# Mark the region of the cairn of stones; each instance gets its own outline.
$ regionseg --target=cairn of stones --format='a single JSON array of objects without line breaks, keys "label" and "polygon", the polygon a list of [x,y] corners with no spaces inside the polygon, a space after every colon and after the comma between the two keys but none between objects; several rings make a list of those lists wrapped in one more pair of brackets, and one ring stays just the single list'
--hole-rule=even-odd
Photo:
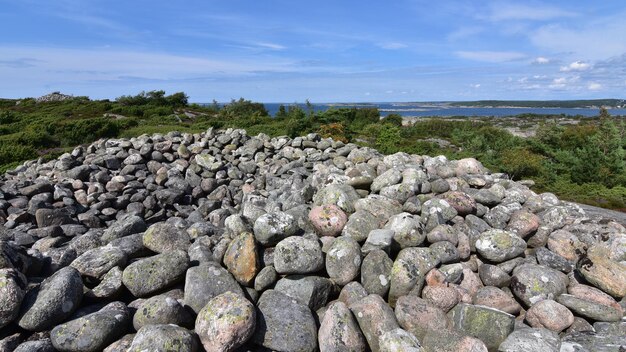
[{"label": "cairn of stones", "polygon": [[62,101],[71,100],[75,98],[74,96],[70,95],[63,94],[57,91],[58,92],[53,92],[46,95],[44,95],[35,99],[37,103],[52,102],[57,102]]},{"label": "cairn of stones", "polygon": [[615,221],[587,216],[578,206],[529,189],[530,182],[514,182],[504,174],[490,172],[474,158],[457,160],[400,153],[385,156],[373,149],[322,138],[315,134],[297,138],[249,136],[241,129],[211,130],[197,134],[172,132],[128,139],[107,139],[76,148],[52,161],[30,161],[0,177],[0,351],[289,351],[297,352],[320,351],[474,351],[623,351],[626,347],[626,229]]}]

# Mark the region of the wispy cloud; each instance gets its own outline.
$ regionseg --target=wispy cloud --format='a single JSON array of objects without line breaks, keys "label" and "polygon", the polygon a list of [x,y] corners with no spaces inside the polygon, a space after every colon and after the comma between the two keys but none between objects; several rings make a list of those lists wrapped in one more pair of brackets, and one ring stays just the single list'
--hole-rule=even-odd
[{"label": "wispy cloud", "polygon": [[527,55],[519,52],[509,51],[457,51],[456,54],[460,57],[466,59],[477,61],[493,63],[500,63],[513,61],[523,59],[527,57]]},{"label": "wispy cloud", "polygon": [[540,57],[535,58],[532,62],[533,64],[537,64],[542,65],[551,63],[553,61],[548,58],[540,56]]},{"label": "wispy cloud", "polygon": [[396,50],[406,48],[408,47],[408,45],[404,43],[396,42],[386,42],[384,43],[379,43],[378,46],[383,49],[392,50]]},{"label": "wispy cloud", "polygon": [[580,61],[575,61],[565,66],[561,66],[560,69],[561,72],[580,71],[584,71],[588,70],[591,66],[589,63]]},{"label": "wispy cloud", "polygon": [[456,41],[461,40],[480,34],[484,32],[485,28],[478,26],[466,26],[457,29],[452,32],[448,34],[447,39],[451,41]]},{"label": "wispy cloud", "polygon": [[577,16],[577,13],[569,11],[556,7],[537,4],[531,5],[498,2],[492,5],[487,18],[492,21],[530,20],[535,21],[542,21],[566,17],[573,17]]},{"label": "wispy cloud", "polygon": [[283,50],[287,49],[287,47],[279,44],[267,42],[256,42],[255,45],[262,48],[265,48],[273,50]]},{"label": "wispy cloud", "polygon": [[603,88],[602,84],[596,82],[592,82],[588,84],[588,89],[593,91],[600,90]]}]

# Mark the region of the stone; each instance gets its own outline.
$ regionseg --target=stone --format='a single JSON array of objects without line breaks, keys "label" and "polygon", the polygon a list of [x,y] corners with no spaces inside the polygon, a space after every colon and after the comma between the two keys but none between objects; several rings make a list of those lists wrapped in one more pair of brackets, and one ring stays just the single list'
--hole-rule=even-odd
[{"label": "stone", "polygon": [[273,246],[282,240],[297,233],[298,229],[296,220],[292,215],[282,212],[277,212],[273,213],[266,213],[257,218],[254,224],[254,235],[257,241],[264,246]]},{"label": "stone", "polygon": [[434,332],[451,329],[453,324],[444,311],[431,303],[419,297],[411,295],[407,295],[399,298],[396,304],[395,313],[397,320],[400,326],[414,335],[421,340],[429,332]]},{"label": "stone", "polygon": [[263,291],[271,286],[276,282],[278,278],[278,274],[277,274],[275,269],[274,269],[273,265],[268,265],[263,268],[257,275],[254,282],[254,289],[258,291]]},{"label": "stone", "polygon": [[350,305],[350,309],[356,318],[357,322],[367,341],[372,352],[380,352],[379,339],[386,332],[399,328],[393,311],[380,296],[371,294]]},{"label": "stone", "polygon": [[106,229],[104,231],[102,235],[102,240],[104,243],[108,243],[116,239],[122,238],[133,234],[138,233],[145,231],[147,227],[146,224],[142,218],[136,215],[128,215],[117,220]]},{"label": "stone", "polygon": [[253,281],[258,271],[259,271],[260,261],[256,247],[255,236],[248,232],[244,232],[234,238],[230,243],[224,255],[224,259],[223,261],[228,270],[239,283],[245,286],[249,286]]},{"label": "stone", "polygon": [[327,278],[316,276],[289,275],[277,281],[274,289],[294,299],[299,303],[306,305],[313,311],[315,311],[325,306],[332,291],[332,282]]},{"label": "stone", "polygon": [[175,325],[162,325],[147,325],[141,328],[134,337],[132,343],[126,352],[141,352],[145,351],[158,352],[168,352],[172,351],[183,352],[194,352],[198,351],[199,344],[196,336],[186,329]]},{"label": "stone", "polygon": [[226,292],[211,299],[200,311],[196,320],[195,330],[199,337],[202,344],[206,351],[225,352],[232,351],[241,346],[252,337],[256,324],[256,310],[253,304],[242,296],[232,292]]},{"label": "stone", "polygon": [[394,232],[393,240],[400,248],[415,247],[420,245],[423,243],[426,236],[421,223],[419,217],[404,211],[403,213],[397,214],[391,217],[384,227]]},{"label": "stone", "polygon": [[341,236],[335,239],[326,254],[325,263],[326,271],[335,284],[343,286],[352,281],[358,276],[361,269],[361,248],[357,242],[353,238],[346,236]]},{"label": "stone", "polygon": [[478,272],[481,280],[486,286],[493,286],[501,288],[509,286],[511,280],[511,276],[506,272],[499,267],[495,265],[487,264],[482,264],[479,268]]},{"label": "stone", "polygon": [[309,213],[308,218],[319,236],[338,236],[342,231],[347,222],[348,218],[345,212],[336,205],[332,204],[330,205],[324,205],[313,207]]},{"label": "stone", "polygon": [[0,297],[3,297],[0,301],[0,329],[7,325],[18,317],[20,311],[20,307],[25,294],[27,283],[26,277],[16,269],[10,268],[0,269]]},{"label": "stone", "polygon": [[368,293],[359,282],[353,281],[344,286],[340,292],[338,300],[344,303],[349,306],[353,303],[358,301],[368,295]]},{"label": "stone", "polygon": [[562,294],[557,299],[558,302],[573,312],[580,316],[597,321],[613,322],[620,321],[623,316],[623,310],[613,307],[582,299],[572,295],[566,294]]},{"label": "stone", "polygon": [[73,261],[70,265],[78,270],[81,275],[99,279],[113,268],[116,267],[124,267],[126,264],[127,257],[123,250],[116,247],[98,247],[85,252]]},{"label": "stone", "polygon": [[460,302],[461,296],[455,288],[442,285],[440,286],[426,286],[422,291],[422,298],[447,313],[449,311]]},{"label": "stone", "polygon": [[432,331],[428,332],[424,337],[422,341],[422,346],[426,352],[456,352],[460,351],[481,352],[487,352],[488,350],[484,343],[478,339],[450,329],[436,332]]},{"label": "stone", "polygon": [[385,187],[395,185],[399,183],[402,179],[402,175],[400,171],[394,168],[391,168],[375,178],[374,179],[371,185],[372,192],[379,192]]},{"label": "stone", "polygon": [[393,307],[397,299],[412,292],[419,294],[423,286],[426,274],[432,269],[437,266],[440,262],[428,248],[409,247],[400,251],[397,256],[392,267],[390,279],[389,304]]},{"label": "stone", "polygon": [[157,295],[144,300],[138,307],[132,319],[132,323],[135,330],[138,330],[147,325],[172,324],[183,326],[189,325],[193,320],[191,316],[177,300],[171,297],[164,295]]},{"label": "stone", "polygon": [[122,279],[123,283],[134,296],[139,297],[145,297],[169,287],[183,280],[187,269],[189,265],[189,259],[186,252],[176,250],[167,252],[136,261],[126,267],[123,272]]},{"label": "stone", "polygon": [[422,352],[423,350],[420,344],[418,339],[412,334],[402,329],[398,328],[398,329],[391,330],[386,332],[380,337],[379,344],[379,352],[394,352],[398,351],[415,352]]},{"label": "stone", "polygon": [[527,210],[517,210],[512,213],[509,221],[505,229],[510,232],[522,238],[525,238],[534,233],[539,228],[540,220],[538,216],[531,212]]},{"label": "stone", "polygon": [[357,322],[349,309],[345,303],[339,301],[329,304],[320,325],[318,339],[320,351],[335,352],[346,351],[365,352],[367,345],[365,339],[359,327]]},{"label": "stone", "polygon": [[309,308],[299,303],[283,293],[273,290],[267,290],[261,296],[257,304],[257,314],[256,329],[252,339],[254,343],[270,349],[281,351],[306,352],[312,352],[317,350],[317,326]]},{"label": "stone", "polygon": [[500,345],[498,349],[499,352],[557,352],[561,351],[561,342],[559,336],[555,332],[541,328],[526,328],[513,331]]},{"label": "stone", "polygon": [[317,191],[313,198],[314,205],[329,205],[333,204],[337,206],[347,213],[354,213],[356,209],[355,210],[354,202],[360,198],[356,191],[353,187],[346,184],[331,184],[323,187]]},{"label": "stone", "polygon": [[361,249],[365,255],[373,250],[379,249],[383,250],[388,253],[390,252],[392,243],[393,242],[394,232],[388,229],[375,229],[370,232],[366,240]]},{"label": "stone", "polygon": [[20,344],[13,352],[55,352],[57,351],[54,347],[52,343],[48,337],[46,339],[34,341],[27,341]]},{"label": "stone", "polygon": [[61,269],[45,280],[38,287],[27,292],[22,304],[20,316],[16,323],[22,328],[31,331],[41,331],[49,329],[67,319],[78,307],[81,301],[83,294],[83,283],[79,272],[75,269],[71,267],[66,267]]},{"label": "stone", "polygon": [[556,270],[533,264],[524,264],[515,268],[511,281],[511,290],[518,299],[523,302],[525,306],[529,307],[538,302],[545,299],[553,299],[566,292],[568,279],[566,275]]},{"label": "stone", "polygon": [[213,298],[225,292],[232,292],[243,295],[243,291],[232,275],[218,264],[213,262],[202,263],[198,266],[189,268],[186,273],[184,292],[184,299],[185,305],[190,307],[193,311],[197,313]]},{"label": "stone", "polygon": [[370,232],[382,226],[378,220],[369,212],[364,210],[358,210],[348,218],[348,220],[342,231],[342,236],[350,237],[359,242],[364,242],[367,238]]},{"label": "stone", "polygon": [[376,294],[382,297],[386,297],[390,286],[390,279],[393,262],[383,250],[378,249],[370,252],[365,258],[361,266],[361,282],[366,291],[370,294]]},{"label": "stone", "polygon": [[38,228],[43,228],[51,226],[68,224],[72,223],[69,213],[66,209],[54,209],[40,208],[35,213],[35,217]]},{"label": "stone", "polygon": [[610,259],[609,250],[604,245],[597,244],[588,249],[586,256],[580,259],[577,263],[577,270],[587,281],[613,297],[622,297],[626,296],[626,266]]},{"label": "stone", "polygon": [[463,216],[470,214],[475,214],[477,209],[476,201],[471,197],[465,193],[460,191],[450,191],[440,195],[439,198],[445,200],[449,204],[457,211],[458,215]]},{"label": "stone", "polygon": [[495,229],[481,233],[478,238],[475,245],[478,253],[484,258],[495,263],[499,263],[516,257],[523,253],[526,248],[526,244],[524,240],[515,234],[507,231]]},{"label": "stone", "polygon": [[526,313],[525,317],[530,326],[534,328],[544,328],[559,333],[569,327],[574,321],[574,316],[570,310],[565,306],[551,299],[547,299],[539,302],[530,307]]},{"label": "stone", "polygon": [[454,327],[462,332],[481,340],[490,351],[495,351],[514,329],[514,324],[515,318],[514,316],[499,310],[483,306],[460,303],[453,309],[448,314],[453,323]]},{"label": "stone", "polygon": [[490,286],[486,286],[479,289],[473,297],[472,303],[475,305],[482,305],[503,311],[507,313],[515,315],[519,314],[522,308],[520,304],[512,297],[499,288]]},{"label": "stone", "polygon": [[276,245],[274,253],[274,267],[279,274],[304,274],[317,272],[324,267],[324,259],[321,247],[317,241],[301,237],[294,236],[284,239]]},{"label": "stone", "polygon": [[102,276],[100,283],[95,287],[85,292],[85,297],[96,300],[100,299],[104,300],[114,298],[121,293],[123,286],[122,277],[124,272],[118,267],[114,267],[108,272]]},{"label": "stone", "polygon": [[113,302],[98,311],[57,326],[50,333],[50,338],[52,343],[55,348],[61,351],[77,351],[94,352],[101,351],[124,334],[130,318],[130,314],[126,305],[120,302]]},{"label": "stone", "polygon": [[191,243],[189,236],[186,231],[179,229],[172,224],[165,222],[161,222],[152,225],[145,231],[142,237],[143,245],[147,248],[157,253],[162,253],[176,250],[187,251]]}]

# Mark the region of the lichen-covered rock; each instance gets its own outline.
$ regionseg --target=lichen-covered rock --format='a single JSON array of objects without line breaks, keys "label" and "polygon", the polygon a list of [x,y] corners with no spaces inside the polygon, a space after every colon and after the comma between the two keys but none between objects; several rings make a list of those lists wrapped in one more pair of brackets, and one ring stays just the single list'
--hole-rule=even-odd
[{"label": "lichen-covered rock", "polygon": [[479,289],[473,297],[472,303],[475,305],[481,305],[486,306],[500,310],[510,314],[518,314],[522,308],[520,304],[512,297],[499,288],[490,286],[486,286]]},{"label": "lichen-covered rock", "polygon": [[274,266],[277,272],[281,274],[300,274],[313,273],[321,270],[324,266],[324,260],[322,251],[318,242],[314,240],[302,237],[293,236],[283,240],[276,245],[274,253]]},{"label": "lichen-covered rock", "polygon": [[348,218],[345,212],[336,205],[333,204],[329,205],[324,205],[313,207],[309,213],[308,218],[319,236],[338,236],[342,231],[347,222]]},{"label": "lichen-covered rock", "polygon": [[213,262],[203,263],[196,267],[191,267],[186,273],[184,293],[184,299],[185,305],[190,307],[194,312],[198,313],[208,302],[212,298],[226,292],[232,292],[243,295],[243,291],[231,274],[225,269],[218,264]]},{"label": "lichen-covered rock", "polygon": [[200,311],[196,320],[195,330],[199,337],[206,351],[225,352],[232,351],[244,344],[247,340],[251,338],[254,332],[256,324],[256,311],[254,306],[246,299],[241,295],[231,292],[226,292],[211,299]]},{"label": "lichen-covered rock", "polygon": [[447,314],[453,322],[454,327],[467,334],[482,340],[490,351],[495,351],[498,347],[508,336],[514,330],[515,318],[514,316],[496,309],[480,306],[460,303]]},{"label": "lichen-covered rock", "polygon": [[556,270],[533,264],[525,264],[515,268],[511,281],[511,290],[519,300],[520,300],[528,307],[544,299],[554,299],[561,294],[566,292],[567,285],[569,280],[566,275]]},{"label": "lichen-covered rock", "polygon": [[475,245],[477,252],[486,259],[493,262],[498,263],[514,258],[523,253],[526,248],[526,244],[524,240],[516,234],[502,230],[494,229],[481,233],[478,238]]},{"label": "lichen-covered rock", "polygon": [[182,326],[188,325],[194,319],[176,299],[165,295],[158,295],[147,299],[140,304],[132,319],[133,327],[138,330],[147,325],[170,324],[174,324]]},{"label": "lichen-covered rock", "polygon": [[423,286],[425,277],[428,272],[439,264],[440,260],[434,256],[430,249],[426,248],[411,247],[403,249],[399,252],[395,261],[392,267],[390,279],[389,304],[394,306],[397,299],[412,292],[419,294]]},{"label": "lichen-covered rock", "polygon": [[399,298],[396,304],[395,313],[397,320],[400,326],[414,335],[421,340],[428,332],[436,332],[446,330],[452,328],[452,323],[444,311],[436,306],[421,298],[413,295],[407,295]]},{"label": "lichen-covered rock", "polygon": [[20,317],[17,321],[18,325],[24,329],[31,331],[43,331],[52,327],[68,318],[78,307],[81,301],[83,294],[83,283],[79,272],[75,269],[71,267],[66,267],[58,271],[41,283],[40,286],[27,292],[21,307]]},{"label": "lichen-covered rock", "polygon": [[334,240],[326,255],[325,262],[326,271],[331,279],[337,284],[343,286],[356,278],[359,274],[361,266],[361,248],[357,242],[353,238],[346,236],[341,236]]},{"label": "lichen-covered rock", "polygon": [[393,262],[385,252],[379,249],[370,252],[365,258],[361,267],[361,282],[366,291],[370,294],[377,294],[382,297],[386,297],[390,286],[390,278]]},{"label": "lichen-covered rock", "polygon": [[471,197],[465,193],[460,191],[449,191],[439,196],[439,198],[443,199],[449,204],[457,211],[458,215],[464,216],[470,214],[475,214],[477,209],[476,201]]},{"label": "lichen-covered rock", "polygon": [[608,294],[615,297],[622,297],[626,296],[626,266],[610,259],[609,250],[600,243],[589,248],[586,257],[580,259],[577,264],[577,270],[587,281],[599,288]]},{"label": "lichen-covered rock", "polygon": [[382,335],[389,331],[399,328],[393,311],[380,296],[372,294],[350,305],[350,309],[353,313],[369,345],[370,349],[374,352],[380,351],[379,342]]},{"label": "lichen-covered rock", "polygon": [[307,306],[312,310],[315,311],[326,305],[331,294],[333,286],[331,281],[327,278],[316,276],[290,275],[279,280],[273,289],[294,299],[298,302]]},{"label": "lichen-covered rock", "polygon": [[26,278],[20,272],[15,269],[10,269],[0,269],[0,297],[3,299],[0,299],[0,328],[2,328],[17,318],[19,314],[22,301],[24,297],[27,284]]},{"label": "lichen-covered rock", "polygon": [[561,342],[557,333],[543,328],[524,328],[513,331],[500,345],[498,349],[499,352],[557,352],[561,351]]},{"label": "lichen-covered rock", "polygon": [[358,210],[348,218],[348,220],[342,231],[342,236],[350,237],[358,242],[362,242],[366,240],[368,236],[371,231],[378,228],[382,226],[378,220],[369,212],[364,210]]},{"label": "lichen-covered rock", "polygon": [[484,342],[478,339],[461,333],[452,329],[436,331],[429,331],[422,340],[422,346],[426,352],[456,352],[460,351],[481,352],[487,352],[488,350]]},{"label": "lichen-covered rock", "polygon": [[[610,306],[597,303],[592,301],[586,300],[567,294],[562,294],[557,299],[558,302],[573,312],[580,316],[597,321],[615,322],[621,320],[623,316],[623,310]],[[572,317],[572,324],[573,322],[573,315]]]},{"label": "lichen-covered rock", "polygon": [[126,331],[127,326],[130,319],[130,314],[126,305],[120,302],[115,302],[106,306],[98,311],[57,326],[50,333],[51,341],[55,348],[61,351],[92,352],[100,351],[123,335]]},{"label": "lichen-covered rock", "polygon": [[172,224],[166,222],[162,222],[151,225],[143,234],[143,243],[146,248],[158,253],[163,253],[169,251],[178,250],[187,251],[191,243],[189,236],[186,231],[179,229]]},{"label": "lichen-covered rock", "polygon": [[250,233],[244,232],[233,239],[230,243],[224,255],[224,263],[230,272],[237,281],[243,285],[248,286],[252,283],[259,269],[259,259],[254,236]]},{"label": "lichen-covered rock", "polygon": [[353,315],[344,302],[334,302],[329,305],[320,324],[318,339],[320,351],[335,352],[346,351],[365,352],[367,345],[365,339]]},{"label": "lichen-covered rock", "polygon": [[99,279],[114,267],[124,267],[126,264],[127,257],[123,250],[116,247],[110,247],[106,246],[92,249],[85,252],[73,261],[70,265],[78,270],[82,275],[94,278]]},{"label": "lichen-covered rock", "polygon": [[123,217],[116,221],[103,232],[102,236],[102,240],[104,243],[108,243],[116,239],[122,238],[133,234],[145,231],[147,227],[146,224],[142,218],[136,215],[130,215]]},{"label": "lichen-covered rock", "polygon": [[282,212],[275,212],[261,215],[254,223],[254,235],[257,241],[264,246],[271,246],[275,245],[282,240],[297,233],[298,229],[296,219],[290,214]]},{"label": "lichen-covered rock", "polygon": [[85,292],[85,297],[96,300],[102,299],[104,300],[113,298],[120,294],[122,290],[123,286],[122,278],[123,274],[122,270],[118,267],[114,267],[105,274],[102,278],[99,284],[95,287]]},{"label": "lichen-covered rock", "polygon": [[312,352],[317,350],[317,327],[314,319],[308,307],[297,302],[288,296],[275,290],[267,290],[260,296],[257,306],[257,315],[256,328],[252,339],[255,343],[267,348],[280,351],[307,352]]},{"label": "lichen-covered rock", "polygon": [[425,236],[422,225],[420,222],[419,217],[409,213],[403,212],[404,213],[397,214],[391,217],[385,226],[385,228],[392,230],[394,232],[393,239],[396,244],[401,248],[414,247],[421,245],[424,242]]},{"label": "lichen-covered rock", "polygon": [[355,189],[347,184],[330,184],[319,189],[313,198],[314,204],[319,206],[333,204],[337,206],[347,213],[354,213],[355,209],[354,202],[360,198]]},{"label": "lichen-covered rock", "polygon": [[379,352],[394,352],[398,351],[413,352],[422,352],[423,350],[420,344],[418,339],[412,334],[402,329],[398,328],[398,329],[391,330],[386,332],[380,337],[379,344]]},{"label": "lichen-covered rock", "polygon": [[172,351],[187,352],[194,352],[198,351],[199,344],[196,336],[186,329],[175,325],[146,325],[139,330],[133,339],[133,341],[127,352],[142,352],[146,351],[157,352],[168,352]]},{"label": "lichen-covered rock", "polygon": [[189,259],[186,252],[176,250],[162,253],[135,262],[127,266],[123,272],[122,281],[131,293],[137,297],[144,297],[164,289],[183,280],[186,271],[189,265]]}]

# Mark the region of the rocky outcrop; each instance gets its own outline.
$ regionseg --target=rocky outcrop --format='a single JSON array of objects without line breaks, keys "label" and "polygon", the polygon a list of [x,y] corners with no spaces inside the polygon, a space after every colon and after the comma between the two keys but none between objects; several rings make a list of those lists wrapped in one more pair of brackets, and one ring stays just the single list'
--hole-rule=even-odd
[{"label": "rocky outcrop", "polygon": [[53,160],[28,162],[0,178],[0,351],[52,350],[67,351],[235,351],[262,350],[299,351],[499,351],[619,350],[626,347],[624,315],[626,287],[626,229],[616,221],[589,216],[575,204],[559,201],[552,193],[537,194],[523,183],[510,181],[505,174],[491,173],[473,158],[458,160],[401,153],[385,156],[371,149],[310,135],[299,138],[250,136],[243,130],[208,131],[196,134],[171,133],[126,139],[101,140]]}]

